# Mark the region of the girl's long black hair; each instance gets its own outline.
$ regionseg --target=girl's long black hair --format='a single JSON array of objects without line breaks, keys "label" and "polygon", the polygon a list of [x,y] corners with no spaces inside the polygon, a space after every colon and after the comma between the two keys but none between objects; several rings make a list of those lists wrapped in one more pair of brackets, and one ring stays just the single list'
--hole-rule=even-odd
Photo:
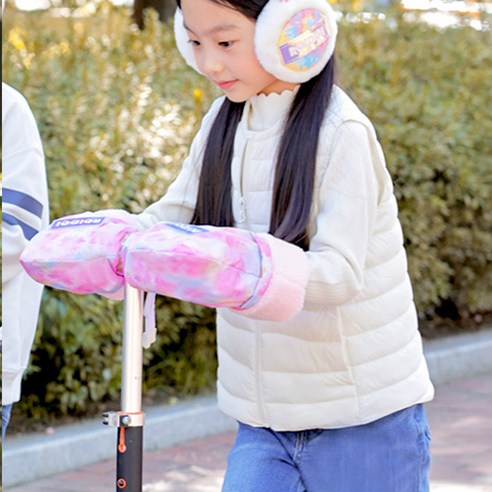
[{"label": "girl's long black hair", "polygon": [[[273,191],[269,232],[274,236],[299,246],[307,251],[309,244],[307,232],[313,196],[316,158],[320,129],[330,100],[335,78],[335,61],[333,55],[320,74],[300,86],[290,109],[278,150]],[[245,103],[236,103],[225,99],[210,130],[204,154],[196,206],[192,220],[192,224],[206,224],[218,226],[233,226],[231,166],[236,129],[241,118]],[[210,0],[239,11],[250,18],[256,20],[267,1],[263,0]],[[182,3],[178,0],[178,7]]]}]

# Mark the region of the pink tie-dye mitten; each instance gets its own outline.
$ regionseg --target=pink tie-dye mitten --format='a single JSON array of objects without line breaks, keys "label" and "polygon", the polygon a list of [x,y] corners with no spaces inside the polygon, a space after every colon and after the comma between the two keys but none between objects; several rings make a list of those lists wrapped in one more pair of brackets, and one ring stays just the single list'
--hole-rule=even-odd
[{"label": "pink tie-dye mitten", "polygon": [[19,259],[27,273],[37,282],[60,289],[80,294],[98,293],[112,298],[121,299],[123,295],[124,276],[121,270],[120,255],[122,244],[129,234],[139,230],[136,220],[132,215],[122,210],[103,210],[95,212],[86,212],[57,219],[52,222],[49,228],[38,233],[30,242]]},{"label": "pink tie-dye mitten", "polygon": [[302,309],[308,273],[306,254],[299,248],[267,234],[228,227],[199,226],[170,223],[160,223],[150,228],[131,235],[124,244],[122,258],[126,282],[136,288],[212,307],[231,308],[247,316],[267,320],[283,320],[292,318]]}]

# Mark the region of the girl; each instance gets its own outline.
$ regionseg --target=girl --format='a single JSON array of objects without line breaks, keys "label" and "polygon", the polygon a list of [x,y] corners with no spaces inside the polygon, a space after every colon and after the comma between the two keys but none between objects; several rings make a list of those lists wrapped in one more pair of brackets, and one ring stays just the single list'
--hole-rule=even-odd
[{"label": "girl", "polygon": [[240,422],[238,436],[229,457],[223,490],[229,492],[329,492],[415,492],[428,490],[429,432],[422,403],[431,400],[433,391],[423,356],[395,198],[372,124],[334,83],[334,58],[327,45],[328,59],[313,67],[319,73],[300,84],[294,77],[304,71],[283,74],[283,66],[264,68],[276,46],[268,45],[277,29],[311,7],[328,16],[326,45],[333,44],[337,29],[327,2],[256,0],[181,0],[175,28],[179,45],[188,61],[226,93],[213,104],[194,142],[184,169],[165,197],[142,214],[141,221],[170,220],[241,228],[270,234],[304,250],[308,265],[308,279],[301,312],[286,322],[253,320],[229,309],[218,309],[219,407]]},{"label": "girl", "polygon": [[[228,460],[223,490],[227,492],[363,492],[420,492],[428,490],[429,434],[423,403],[433,399],[433,389],[424,360],[392,183],[372,124],[334,82],[335,15],[325,0],[179,0],[175,26],[178,46],[188,62],[224,91],[206,115],[179,176],[162,199],[137,216],[135,226],[146,230],[129,234],[121,260],[125,277],[134,286],[173,295],[170,284],[180,259],[171,250],[172,266],[162,257],[155,262],[131,263],[139,235],[144,246],[155,240],[148,233],[162,220],[196,225],[182,231],[228,235],[214,261],[238,253],[260,280],[238,301],[228,287],[229,302],[207,298],[214,286],[204,275],[192,279],[190,257],[213,253],[204,240],[194,251],[187,250],[186,268],[181,271],[181,284],[193,282],[193,292],[175,296],[219,307],[217,319],[219,368],[218,391],[219,408],[240,422],[237,438]],[[154,248],[166,248],[175,232],[161,228]],[[250,262],[246,234],[251,235],[262,262]],[[152,271],[156,282],[138,281],[139,273]],[[232,249],[228,241],[235,233],[237,241]]]}]

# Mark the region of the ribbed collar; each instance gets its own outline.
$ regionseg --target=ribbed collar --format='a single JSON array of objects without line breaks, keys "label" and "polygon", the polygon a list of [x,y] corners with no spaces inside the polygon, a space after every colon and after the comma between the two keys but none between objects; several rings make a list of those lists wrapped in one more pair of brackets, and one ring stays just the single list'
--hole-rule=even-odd
[{"label": "ribbed collar", "polygon": [[246,105],[245,113],[247,124],[247,130],[255,132],[261,132],[279,123],[283,123],[284,118],[285,118],[297,92],[298,86],[293,90],[286,90],[281,93],[259,94],[250,98]]}]

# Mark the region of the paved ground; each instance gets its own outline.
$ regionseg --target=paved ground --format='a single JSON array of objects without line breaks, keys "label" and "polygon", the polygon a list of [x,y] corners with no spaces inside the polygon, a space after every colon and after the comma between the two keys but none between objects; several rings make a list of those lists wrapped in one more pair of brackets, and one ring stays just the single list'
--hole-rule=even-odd
[{"label": "paved ground", "polygon": [[[492,492],[492,374],[467,379],[437,387],[435,400],[427,405],[432,434],[433,467],[431,477],[431,492]],[[144,458],[144,492],[220,492],[226,457],[234,438],[234,434],[221,434],[209,438],[197,440],[160,451],[146,452]],[[3,492],[103,492],[114,491],[115,461],[110,460],[21,486],[9,488]]]}]

